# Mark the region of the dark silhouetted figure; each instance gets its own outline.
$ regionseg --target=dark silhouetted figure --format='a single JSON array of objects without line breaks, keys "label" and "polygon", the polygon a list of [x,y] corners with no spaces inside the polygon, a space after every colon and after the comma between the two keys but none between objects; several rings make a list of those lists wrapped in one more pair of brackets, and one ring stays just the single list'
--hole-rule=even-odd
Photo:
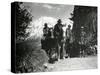
[{"label": "dark silhouetted figure", "polygon": [[46,39],[48,36],[49,28],[46,22],[44,25],[43,31],[43,35]]},{"label": "dark silhouetted figure", "polygon": [[61,19],[60,18],[57,22],[57,23],[54,27],[54,37],[56,38],[57,42],[57,49],[56,47],[57,53],[57,59],[60,59],[58,58],[63,59],[63,42],[62,44],[63,36],[63,31],[62,27],[63,27]]},{"label": "dark silhouetted figure", "polygon": [[47,46],[47,42],[48,36],[49,28],[46,22],[44,25],[43,32],[43,36],[41,40],[41,45],[42,49],[44,49],[48,54],[47,49],[48,51]]}]

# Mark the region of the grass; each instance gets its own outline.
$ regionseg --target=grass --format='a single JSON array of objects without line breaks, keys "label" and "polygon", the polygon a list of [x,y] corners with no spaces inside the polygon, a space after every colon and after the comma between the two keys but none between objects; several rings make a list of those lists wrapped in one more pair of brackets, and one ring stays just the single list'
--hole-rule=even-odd
[{"label": "grass", "polygon": [[36,40],[32,39],[30,40],[29,40],[22,42],[16,44],[16,72],[18,73],[22,72],[20,73],[31,72],[38,72],[45,71],[43,64],[44,64],[48,62],[48,58],[45,51],[41,49],[41,46],[40,39],[34,39]]}]

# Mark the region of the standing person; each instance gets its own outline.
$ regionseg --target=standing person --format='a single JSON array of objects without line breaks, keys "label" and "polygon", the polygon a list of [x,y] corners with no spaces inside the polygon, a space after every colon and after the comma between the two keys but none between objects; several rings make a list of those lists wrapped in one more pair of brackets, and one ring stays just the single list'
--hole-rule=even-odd
[{"label": "standing person", "polygon": [[84,29],[83,25],[81,28],[80,41],[79,40],[80,48],[80,56],[83,57],[85,56],[85,52],[84,54],[85,50],[85,34],[86,34],[84,30]]},{"label": "standing person", "polygon": [[54,37],[56,38],[57,42],[57,49],[56,47],[57,53],[57,57],[58,61],[60,57],[60,59],[63,59],[63,52],[62,48],[63,50],[63,45],[61,41],[62,41],[63,37],[63,32],[62,25],[63,27],[61,19],[58,19],[57,23],[54,27]]},{"label": "standing person", "polygon": [[70,41],[72,34],[71,29],[71,25],[68,25],[68,28],[66,30],[66,51],[67,57],[70,57]]}]

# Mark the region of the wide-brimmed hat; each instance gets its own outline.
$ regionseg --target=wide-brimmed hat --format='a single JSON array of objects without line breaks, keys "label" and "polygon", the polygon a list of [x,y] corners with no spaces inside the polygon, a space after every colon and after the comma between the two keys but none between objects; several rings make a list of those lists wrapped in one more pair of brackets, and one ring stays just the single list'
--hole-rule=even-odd
[{"label": "wide-brimmed hat", "polygon": [[47,26],[47,23],[45,23],[44,26]]},{"label": "wide-brimmed hat", "polygon": [[61,23],[62,22],[61,19],[57,19],[59,20],[56,22]]}]

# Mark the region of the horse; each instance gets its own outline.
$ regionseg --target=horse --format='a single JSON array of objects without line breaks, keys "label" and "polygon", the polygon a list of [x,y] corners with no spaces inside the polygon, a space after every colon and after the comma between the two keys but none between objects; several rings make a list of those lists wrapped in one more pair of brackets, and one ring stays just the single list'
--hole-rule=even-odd
[{"label": "horse", "polygon": [[57,41],[55,37],[54,36],[53,32],[54,32],[53,28],[49,28],[49,30],[47,36],[48,37],[44,37],[46,38],[41,40],[42,48],[43,49],[45,50],[50,60],[52,59],[56,59],[57,53],[56,49],[57,45]]},{"label": "horse", "polygon": [[[42,46],[43,49],[46,50],[47,54],[49,57],[50,58],[56,58],[54,59],[59,60],[59,58],[62,59],[64,58],[65,52],[65,41],[66,43],[65,38],[65,33],[63,27],[62,30],[62,36],[60,36],[56,37],[54,35],[55,32],[53,28],[49,28],[48,35],[47,36],[49,37],[47,37],[41,42]],[[58,37],[59,37],[61,38],[59,39]]]},{"label": "horse", "polygon": [[69,39],[68,40],[66,34],[65,36],[65,46],[66,56],[64,57],[69,58],[75,56],[75,54],[78,52],[75,52],[77,45],[75,41],[74,34],[72,32]]},{"label": "horse", "polygon": [[57,46],[56,48],[57,56],[58,61],[60,59],[64,59],[65,53],[65,32],[63,28],[64,26],[63,24],[62,27],[61,27],[59,32],[55,32],[54,30],[55,38],[57,41],[56,40],[57,44],[56,42]]}]

